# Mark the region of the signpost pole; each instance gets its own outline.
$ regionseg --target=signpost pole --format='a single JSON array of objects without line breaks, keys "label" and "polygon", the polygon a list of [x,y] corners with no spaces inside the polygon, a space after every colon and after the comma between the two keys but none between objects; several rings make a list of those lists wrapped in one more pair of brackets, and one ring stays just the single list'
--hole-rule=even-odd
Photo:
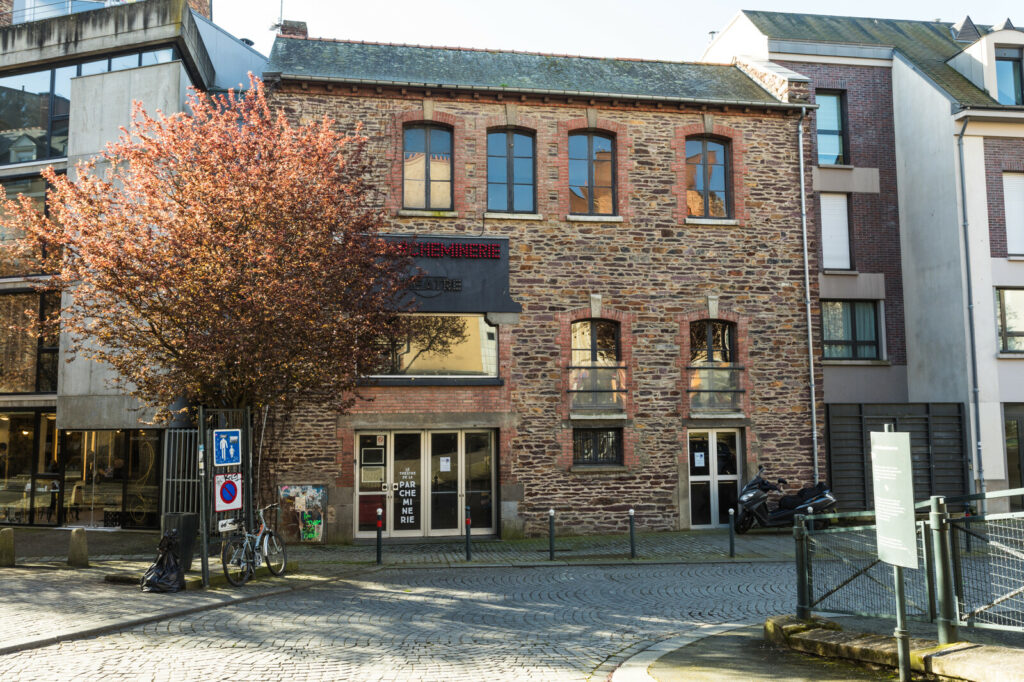
[{"label": "signpost pole", "polygon": [[253,483],[252,443],[251,434],[251,412],[250,407],[246,406],[243,413],[242,441],[239,445],[243,464],[243,480],[245,484],[245,510],[247,527],[255,533],[255,496],[256,492]]},{"label": "signpost pole", "polygon": [[198,467],[200,496],[200,532],[202,552],[201,557],[201,566],[202,582],[204,589],[209,587],[209,496],[209,489],[205,466],[205,448],[206,436],[204,407],[200,405],[198,409]]},{"label": "signpost pole", "polygon": [[897,647],[900,682],[910,682],[910,656],[909,633],[906,627],[906,601],[903,574],[903,567],[899,565],[893,565],[896,596],[897,615],[896,627],[894,634],[897,641]]}]

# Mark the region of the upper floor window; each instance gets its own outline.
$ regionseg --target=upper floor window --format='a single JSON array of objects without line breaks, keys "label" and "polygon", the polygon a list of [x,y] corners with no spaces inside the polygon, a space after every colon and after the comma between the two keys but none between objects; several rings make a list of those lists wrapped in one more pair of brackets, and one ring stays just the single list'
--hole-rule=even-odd
[{"label": "upper floor window", "polygon": [[877,305],[875,301],[832,300],[834,301],[822,301],[822,324],[825,359],[878,359],[880,355]]},{"label": "upper floor window", "polygon": [[[16,200],[20,196],[29,197],[36,210],[44,212],[45,206],[46,181],[40,176],[35,175],[26,177],[8,178],[0,180],[0,184],[3,188],[8,200]],[[38,262],[15,262],[5,259],[0,259],[0,277],[22,276],[39,273],[41,269]],[[4,225],[3,215],[0,211],[0,249],[11,248],[6,243],[15,241],[22,234]],[[0,325],[0,333],[4,329]]]},{"label": "upper floor window", "polygon": [[1000,345],[1000,351],[1006,353],[1024,353],[1024,289],[997,289],[998,311],[998,329]]},{"label": "upper floor window", "polygon": [[823,165],[849,164],[845,119],[845,97],[843,92],[831,92],[817,91],[815,95],[815,100],[819,108],[816,113],[818,164]]},{"label": "upper floor window", "polygon": [[405,127],[403,146],[403,207],[409,209],[440,210],[453,210],[452,133],[450,129],[434,125],[415,125]]},{"label": "upper floor window", "polygon": [[996,61],[997,99],[1000,104],[1013,105],[1019,105],[1024,104],[1024,92],[1022,92],[1022,48],[997,47],[995,51]]},{"label": "upper floor window", "polygon": [[851,246],[849,227],[849,199],[846,193],[820,193],[822,244],[822,265],[824,269],[834,269],[847,270],[852,269]]},{"label": "upper floor window", "polygon": [[0,164],[22,163],[66,156],[69,125],[71,82],[72,78],[173,61],[176,57],[174,47],[118,55],[76,64],[19,74],[0,78]]},{"label": "upper floor window", "polygon": [[736,324],[722,320],[700,320],[690,323],[689,393],[691,410],[697,412],[737,412],[742,411],[740,379],[742,368],[737,365]]},{"label": "upper floor window", "polygon": [[484,315],[439,315],[419,314],[412,316],[401,337],[390,337],[381,340],[383,356],[381,366],[375,370],[377,376],[426,377],[498,377],[498,350],[497,327],[488,324]]},{"label": "upper floor window", "polygon": [[1003,173],[1004,213],[1008,255],[1024,255],[1024,173]]},{"label": "upper floor window", "polygon": [[731,204],[729,176],[729,150],[724,142],[707,138],[691,138],[686,140],[687,174],[687,204],[688,216],[700,218],[727,218],[731,213]]},{"label": "upper floor window", "polygon": [[585,132],[569,134],[569,167],[570,213],[588,215],[616,215],[615,162],[615,144],[612,136],[594,132]]},{"label": "upper floor window", "polygon": [[574,322],[571,327],[571,362],[569,370],[570,410],[610,410],[618,412],[624,412],[625,384],[625,368],[621,363],[619,325],[616,321],[601,319],[590,319]]},{"label": "upper floor window", "polygon": [[34,332],[33,327],[52,312],[57,304],[56,294],[41,295],[35,292],[13,292],[0,294],[0,393],[44,393],[55,392],[57,387],[57,334],[52,332],[40,334]]},{"label": "upper floor window", "polygon": [[490,131],[487,138],[487,155],[488,159],[487,176],[488,191],[487,198],[487,210],[491,212],[535,213],[535,148],[533,136],[521,131],[514,130]]}]

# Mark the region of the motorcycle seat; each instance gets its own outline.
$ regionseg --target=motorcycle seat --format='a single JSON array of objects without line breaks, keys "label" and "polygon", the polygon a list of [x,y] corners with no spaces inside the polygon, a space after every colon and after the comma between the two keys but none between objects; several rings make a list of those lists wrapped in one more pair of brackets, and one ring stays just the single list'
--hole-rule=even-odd
[{"label": "motorcycle seat", "polygon": [[819,496],[827,490],[828,486],[820,481],[817,485],[804,488],[795,494],[784,495],[779,501],[779,508],[787,510],[795,509],[806,502]]}]

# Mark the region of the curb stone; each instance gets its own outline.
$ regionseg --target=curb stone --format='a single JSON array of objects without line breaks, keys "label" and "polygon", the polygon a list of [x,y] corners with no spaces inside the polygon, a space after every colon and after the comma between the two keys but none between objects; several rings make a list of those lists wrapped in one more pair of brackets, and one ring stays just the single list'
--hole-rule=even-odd
[{"label": "curb stone", "polygon": [[610,676],[611,682],[655,682],[654,678],[649,675],[648,669],[660,658],[681,648],[703,639],[729,631],[748,627],[757,623],[757,621],[716,624],[703,624],[697,625],[694,631],[673,636],[656,642],[625,660]]}]

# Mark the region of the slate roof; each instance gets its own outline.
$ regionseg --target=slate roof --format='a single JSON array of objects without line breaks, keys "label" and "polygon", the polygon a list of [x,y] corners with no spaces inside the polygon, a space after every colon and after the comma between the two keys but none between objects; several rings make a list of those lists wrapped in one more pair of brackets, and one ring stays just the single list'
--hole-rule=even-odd
[{"label": "slate roof", "polygon": [[[956,42],[951,31],[951,22],[900,20],[742,10],[743,12],[767,38],[777,40],[864,45],[891,47],[897,50],[963,106],[986,107],[998,107],[1002,106],[986,92],[976,86],[946,62],[967,47],[968,43]],[[978,25],[981,34],[988,33],[991,27]]]},{"label": "slate roof", "polygon": [[427,86],[441,88],[502,90],[511,92],[623,97],[650,99],[764,106],[793,106],[781,102],[738,68],[729,65],[582,57],[515,52],[278,37],[273,46],[267,71],[293,77],[373,83]]}]

